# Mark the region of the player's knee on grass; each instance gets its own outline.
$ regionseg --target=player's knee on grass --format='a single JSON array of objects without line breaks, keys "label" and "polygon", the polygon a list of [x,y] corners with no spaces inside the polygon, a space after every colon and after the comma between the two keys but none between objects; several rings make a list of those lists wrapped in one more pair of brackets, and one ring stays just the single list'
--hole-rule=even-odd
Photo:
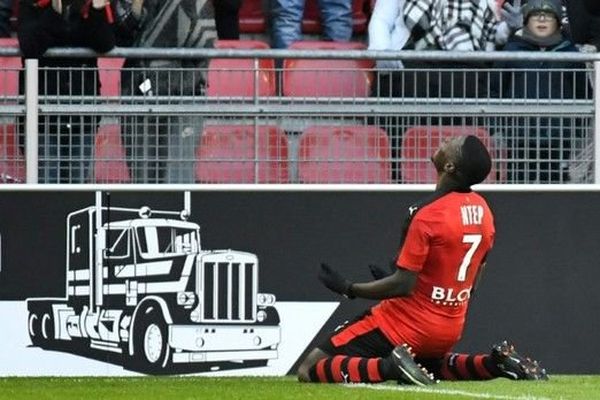
[{"label": "player's knee on grass", "polygon": [[299,382],[310,382],[310,378],[308,373],[308,369],[306,368],[302,368],[302,366],[300,366],[298,370],[297,377]]},{"label": "player's knee on grass", "polygon": [[311,382],[310,371],[316,364],[320,359],[328,357],[329,355],[318,348],[315,348],[309,353],[303,361],[298,368],[297,375],[299,382]]},{"label": "player's knee on grass", "polygon": [[311,382],[310,373],[310,369],[314,366],[316,362],[312,363],[308,362],[308,358],[306,358],[299,367],[297,373],[298,381],[301,382]]}]

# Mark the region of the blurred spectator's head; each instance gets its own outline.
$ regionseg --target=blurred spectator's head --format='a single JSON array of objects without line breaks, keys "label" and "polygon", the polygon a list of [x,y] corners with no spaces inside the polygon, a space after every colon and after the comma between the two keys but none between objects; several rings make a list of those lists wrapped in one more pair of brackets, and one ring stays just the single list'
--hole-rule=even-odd
[{"label": "blurred spectator's head", "polygon": [[562,5],[560,0],[529,0],[523,7],[523,14],[525,25],[533,35],[543,38],[548,37],[556,33],[560,28],[560,24],[562,13]]},{"label": "blurred spectator's head", "polygon": [[522,6],[522,10],[525,22],[527,22],[528,18],[532,16],[541,12],[550,13],[559,21],[561,20],[562,16],[562,5],[561,0],[529,0]]}]

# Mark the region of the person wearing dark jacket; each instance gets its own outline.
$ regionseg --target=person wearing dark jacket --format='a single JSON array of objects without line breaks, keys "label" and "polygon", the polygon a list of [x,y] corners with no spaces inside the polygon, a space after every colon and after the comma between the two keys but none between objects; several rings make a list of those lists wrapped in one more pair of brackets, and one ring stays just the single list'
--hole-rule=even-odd
[{"label": "person wearing dark jacket", "polygon": [[240,36],[239,14],[242,2],[242,0],[214,0],[215,18],[216,26],[218,38],[222,40],[238,40]]},{"label": "person wearing dark jacket", "polygon": [[11,18],[13,11],[13,7],[12,5],[13,1],[9,0],[0,0],[0,37],[11,37]]},{"label": "person wearing dark jacket", "polygon": [[600,16],[600,3],[596,0],[585,0],[585,4],[588,11],[589,12],[594,15],[599,16]]},{"label": "person wearing dark jacket", "polygon": [[[509,167],[509,181],[513,183],[560,183],[569,181],[568,164],[570,156],[571,141],[578,129],[575,118],[536,116],[528,117],[508,117],[501,123],[509,151],[509,158],[513,160]],[[492,85],[497,96],[507,99],[538,99],[542,103],[545,99],[560,100],[571,100],[589,97],[590,93],[583,64],[571,62],[518,60],[497,62],[493,68],[506,69]],[[523,8],[525,25],[521,35],[514,35],[505,46],[504,51],[510,51],[578,52],[577,47],[563,35],[560,29],[561,5],[559,0],[530,0]]]},{"label": "person wearing dark jacket", "polygon": [[[107,8],[109,0],[21,0],[19,6],[19,18],[18,37],[23,59],[39,59],[39,96],[49,96],[47,100],[40,99],[40,103],[52,101],[56,101],[56,96],[69,96],[67,101],[82,102],[77,96],[93,96],[99,94],[100,89],[96,58],[51,58],[43,56],[49,48],[60,47],[83,47],[90,48],[99,53],[109,52],[115,45],[115,39],[111,23],[111,13]],[[43,183],[84,183],[87,178],[97,123],[97,117],[74,115],[45,115],[40,117],[39,126],[39,181]]]},{"label": "person wearing dark jacket", "polygon": [[600,1],[596,0],[592,1],[580,0],[567,0],[566,7],[569,23],[569,29],[572,40],[577,44],[584,45],[593,45],[596,51],[600,50]]},{"label": "person wearing dark jacket", "polygon": [[[194,116],[162,115],[147,115],[125,116],[121,119],[125,152],[134,183],[194,183],[195,150],[201,127],[201,118]],[[181,0],[177,1],[151,0],[112,0],[115,11],[115,28],[118,46],[152,48],[164,47],[191,48],[211,48],[217,37],[214,4],[222,0]],[[205,77],[208,61],[204,59],[148,59],[128,58],[125,62],[122,74],[121,87],[122,95],[139,104],[147,101],[156,102],[157,97],[170,97],[176,103],[181,96],[192,98],[204,95],[206,81]]]}]

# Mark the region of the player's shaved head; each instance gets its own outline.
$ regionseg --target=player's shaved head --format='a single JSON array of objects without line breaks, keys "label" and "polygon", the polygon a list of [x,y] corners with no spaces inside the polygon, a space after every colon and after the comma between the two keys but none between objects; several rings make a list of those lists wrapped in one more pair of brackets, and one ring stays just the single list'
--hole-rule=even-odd
[{"label": "player's shaved head", "polygon": [[491,158],[487,149],[480,139],[472,135],[455,137],[443,143],[432,159],[439,175],[446,175],[462,186],[470,186],[482,182],[487,176],[491,169]]},{"label": "player's shaved head", "polygon": [[471,135],[465,137],[460,149],[460,153],[457,162],[457,171],[459,175],[461,175],[465,182],[469,186],[480,183],[487,177],[491,169],[491,158],[487,149],[481,140],[475,136]]}]

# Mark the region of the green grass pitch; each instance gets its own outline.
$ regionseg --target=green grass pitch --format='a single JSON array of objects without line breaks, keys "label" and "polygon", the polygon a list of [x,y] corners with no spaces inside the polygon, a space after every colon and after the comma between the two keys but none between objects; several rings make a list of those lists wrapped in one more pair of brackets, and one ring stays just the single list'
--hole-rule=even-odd
[{"label": "green grass pitch", "polygon": [[273,378],[154,377],[122,378],[0,378],[0,399],[16,400],[21,399],[57,399],[61,400],[76,399],[102,399],[151,400],[158,399],[181,400],[232,399],[255,400],[309,399],[343,400],[364,399],[372,400],[385,399],[401,400],[408,399],[488,399],[511,400],[574,399],[600,399],[600,376],[561,375],[552,377],[548,382],[511,381],[504,379],[482,382],[445,382],[424,388],[391,384],[368,385],[300,384],[293,377]]}]

